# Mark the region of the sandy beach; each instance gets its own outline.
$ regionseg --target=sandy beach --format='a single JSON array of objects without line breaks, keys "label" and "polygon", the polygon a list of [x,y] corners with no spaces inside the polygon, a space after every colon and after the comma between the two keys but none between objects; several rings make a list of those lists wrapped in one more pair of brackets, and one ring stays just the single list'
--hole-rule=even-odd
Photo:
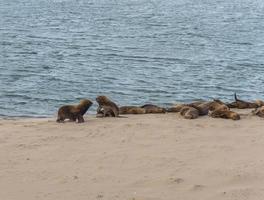
[{"label": "sandy beach", "polygon": [[112,118],[98,119],[91,115],[86,115],[84,124],[70,123],[59,124],[55,122],[55,118],[43,119],[32,119],[0,120],[0,200],[90,200],[95,199],[120,200],[217,200],[247,200],[264,199],[264,119],[242,113],[242,119],[238,121],[211,118],[206,116],[193,120],[185,120],[175,113],[169,114],[130,115],[120,118]]}]

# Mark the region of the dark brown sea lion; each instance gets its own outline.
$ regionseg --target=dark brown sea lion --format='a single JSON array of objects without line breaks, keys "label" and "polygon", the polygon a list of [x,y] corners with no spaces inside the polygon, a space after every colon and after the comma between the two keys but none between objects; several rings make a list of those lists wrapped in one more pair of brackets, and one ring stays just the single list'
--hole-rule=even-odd
[{"label": "dark brown sea lion", "polygon": [[146,114],[149,113],[166,113],[166,109],[155,105],[150,104],[146,104],[140,107],[143,108],[146,110]]},{"label": "dark brown sea lion", "polygon": [[258,116],[262,118],[264,118],[264,106],[260,106],[262,107],[257,108],[251,112],[253,113],[253,114]]},{"label": "dark brown sea lion", "polygon": [[64,122],[65,119],[70,119],[68,120],[75,122],[77,119],[79,124],[80,123],[84,122],[84,120],[83,116],[87,111],[93,103],[89,100],[87,99],[83,99],[83,101],[82,99],[78,105],[65,105],[59,108],[58,112],[57,121],[58,122]]},{"label": "dark brown sea lion", "polygon": [[123,106],[119,108],[119,114],[145,114],[146,112],[147,111],[143,108],[135,106]]},{"label": "dark brown sea lion", "polygon": [[240,119],[240,115],[237,113],[229,110],[225,110],[217,109],[210,113],[210,116],[214,118],[222,118],[227,119],[238,120]]},{"label": "dark brown sea lion", "polygon": [[247,108],[257,108],[260,106],[257,103],[249,102],[238,99],[236,93],[234,95],[235,100],[236,101],[228,104],[226,105],[230,108],[246,109]]},{"label": "dark brown sea lion", "polygon": [[105,96],[98,96],[96,99],[96,100],[99,105],[97,111],[97,116],[100,117],[118,117],[119,115],[119,108],[115,103]]},{"label": "dark brown sea lion", "polygon": [[199,115],[199,111],[193,107],[189,106],[185,106],[180,110],[180,114],[186,119],[194,119],[198,118]]}]

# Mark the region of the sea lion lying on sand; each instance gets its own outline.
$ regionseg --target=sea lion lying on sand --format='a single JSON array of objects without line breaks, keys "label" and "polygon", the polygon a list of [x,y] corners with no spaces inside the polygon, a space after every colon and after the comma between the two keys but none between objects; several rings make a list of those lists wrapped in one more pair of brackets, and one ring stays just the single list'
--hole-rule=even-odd
[{"label": "sea lion lying on sand", "polygon": [[258,103],[261,104],[261,102],[259,99],[256,103],[248,102],[238,99],[236,93],[234,94],[235,102],[233,102],[226,105],[230,108],[246,109],[247,108],[257,108],[259,107]]},{"label": "sea lion lying on sand", "polygon": [[119,115],[119,109],[117,105],[112,101],[105,96],[98,96],[96,99],[96,100],[99,105],[97,111],[97,117],[118,117]]},{"label": "sea lion lying on sand", "polygon": [[145,114],[146,112],[147,111],[143,108],[135,106],[123,106],[119,108],[119,114]]},{"label": "sea lion lying on sand", "polygon": [[144,108],[146,112],[146,114],[149,113],[166,113],[166,109],[155,105],[150,104],[146,104],[140,107],[143,108]]},{"label": "sea lion lying on sand", "polygon": [[[189,107],[190,113],[194,114],[192,119],[197,118],[197,117],[200,116],[208,115],[209,111],[210,110],[223,109],[227,109],[229,108],[222,103],[217,100],[213,100],[215,101],[204,102],[206,101],[200,102],[194,102],[186,105],[181,111],[186,110],[186,106]],[[197,110],[198,112],[198,116],[196,116]],[[190,107],[192,108],[194,109],[190,109]]]},{"label": "sea lion lying on sand", "polygon": [[255,103],[256,103],[258,107],[260,107],[264,106],[264,101],[260,100],[256,100]]},{"label": "sea lion lying on sand", "polygon": [[198,118],[199,114],[199,111],[193,107],[189,106],[185,106],[181,108],[180,113],[185,119],[194,119]]},{"label": "sea lion lying on sand", "polygon": [[230,109],[226,104],[221,101],[217,99],[215,99],[210,103],[209,108],[209,110],[210,112],[218,110],[230,110]]},{"label": "sea lion lying on sand", "polygon": [[58,122],[64,122],[65,119],[69,119],[70,121],[75,122],[77,119],[79,124],[80,123],[84,122],[84,120],[83,116],[87,111],[93,103],[89,100],[87,99],[83,99],[83,101],[82,99],[78,105],[65,105],[59,108],[58,112],[57,121]]},{"label": "sea lion lying on sand", "polygon": [[209,116],[213,117],[214,118],[220,118],[229,119],[238,120],[240,119],[240,115],[238,113],[228,110],[224,110],[218,109],[214,111],[209,114]]},{"label": "sea lion lying on sand", "polygon": [[177,105],[173,105],[172,107],[166,109],[166,112],[180,112],[181,109],[185,106],[187,105],[185,104],[175,104]]},{"label": "sea lion lying on sand", "polygon": [[199,115],[201,116],[208,115],[209,110],[210,106],[213,102],[209,101],[210,102],[196,102],[188,104],[187,105],[192,107],[198,110],[199,111]]},{"label": "sea lion lying on sand", "polygon": [[210,101],[196,102],[188,104],[186,105],[189,106],[190,106],[198,110],[199,111],[199,115],[201,116],[208,115],[209,111],[217,110],[218,109],[229,110],[229,108],[221,101],[217,99],[212,100],[214,101]]},{"label": "sea lion lying on sand", "polygon": [[202,104],[209,103],[205,101],[198,101],[196,102],[195,102],[187,104],[176,104],[171,107],[167,108],[166,111],[167,112],[180,112],[181,109],[185,106],[190,106],[194,107],[199,106]]},{"label": "sea lion lying on sand", "polygon": [[205,101],[195,102],[187,104],[177,104],[172,107],[167,109],[167,112],[180,112],[181,109],[186,106],[195,108],[196,109],[199,111],[199,115],[201,116],[208,115],[209,111],[209,110],[224,109],[229,109],[224,103],[219,100],[216,100],[216,99],[212,101]]},{"label": "sea lion lying on sand", "polygon": [[264,118],[264,106],[257,108],[251,112],[253,113],[253,114],[258,116],[262,118]]}]

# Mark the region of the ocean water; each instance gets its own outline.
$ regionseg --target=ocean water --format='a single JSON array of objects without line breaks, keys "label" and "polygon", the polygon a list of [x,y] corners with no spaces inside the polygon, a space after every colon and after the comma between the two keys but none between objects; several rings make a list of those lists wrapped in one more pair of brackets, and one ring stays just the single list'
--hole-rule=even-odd
[{"label": "ocean water", "polygon": [[[0,0],[0,116],[53,116],[61,105],[78,103],[79,99],[86,98],[94,100],[97,95],[103,94],[108,96],[120,105],[139,105],[150,103],[166,106],[175,102],[188,102],[199,99],[206,99],[219,98],[226,101],[232,101],[234,91],[242,98],[247,100],[259,98],[264,100],[264,0],[258,0],[119,0]],[[91,110],[96,110],[96,102]]]}]

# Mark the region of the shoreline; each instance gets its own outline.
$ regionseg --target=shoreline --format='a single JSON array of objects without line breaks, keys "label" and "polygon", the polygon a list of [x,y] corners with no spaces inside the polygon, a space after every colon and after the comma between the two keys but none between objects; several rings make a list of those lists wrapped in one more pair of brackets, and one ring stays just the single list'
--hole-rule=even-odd
[{"label": "shoreline", "polygon": [[[34,121],[36,119],[49,120],[53,119],[52,120],[56,121],[57,115],[58,114],[53,114],[55,115],[43,116],[34,116],[36,117],[28,116],[5,116],[7,117],[0,116],[0,121],[4,121],[5,120],[9,121],[16,120],[14,121],[21,120],[32,120]],[[183,119],[183,118],[180,114],[179,112],[167,112],[165,113],[157,113],[135,114],[121,114],[120,117],[119,117],[115,119],[122,118],[126,118],[130,116],[139,116],[158,115],[176,115],[177,117],[177,119]],[[237,112],[241,117],[240,121],[246,118],[253,117],[255,117],[260,118],[257,116],[252,114],[252,111],[255,109],[239,109],[233,108],[230,110]],[[94,113],[86,113],[84,116],[85,122],[87,122],[87,119],[94,119],[92,118],[98,119],[102,119],[100,118],[96,118],[96,114]],[[211,117],[207,115],[203,116],[200,116],[196,119],[184,119],[185,120],[191,120],[191,121],[203,118],[212,118],[212,117]],[[67,120],[65,120],[65,122],[61,124],[63,124],[67,123],[74,124],[74,123],[67,122]],[[213,118],[214,120],[218,120],[221,118]],[[222,120],[229,120],[231,119],[220,119]],[[108,119],[107,117],[105,120]]]}]

